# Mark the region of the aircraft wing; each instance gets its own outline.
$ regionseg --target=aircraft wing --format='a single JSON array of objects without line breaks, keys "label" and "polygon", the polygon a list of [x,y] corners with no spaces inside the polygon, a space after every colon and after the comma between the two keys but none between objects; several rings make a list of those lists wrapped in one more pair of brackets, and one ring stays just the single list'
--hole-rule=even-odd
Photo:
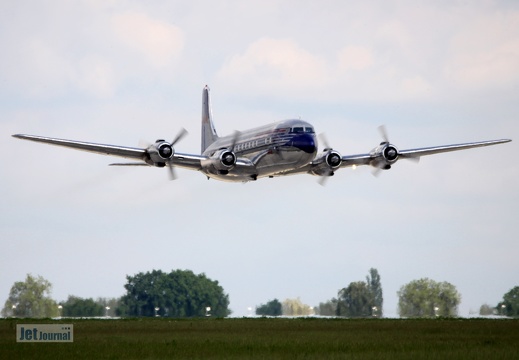
[{"label": "aircraft wing", "polygon": [[[147,148],[140,148],[120,146],[87,142],[54,138],[33,135],[19,134],[15,134],[13,137],[26,140],[59,146],[105,155],[115,156],[142,161],[142,163],[133,163],[111,164],[114,165],[123,166],[148,165],[153,165],[153,160],[150,164],[150,159],[155,154],[151,154],[151,150],[155,149],[154,144]],[[201,161],[207,157],[196,155],[174,153],[170,161],[173,165],[197,170],[201,168]]]},{"label": "aircraft wing", "polygon": [[323,153],[312,162],[299,168],[279,173],[274,176],[293,175],[305,173],[322,176],[331,176],[339,168],[364,165],[369,165],[379,169],[388,169],[401,158],[405,159],[418,160],[422,156],[488,146],[510,142],[510,139],[501,139],[499,140],[494,140],[457,144],[427,147],[413,149],[399,150],[388,142],[384,142],[378,147],[374,149],[369,153],[352,155],[340,156],[341,161],[335,160],[340,165],[330,166],[330,156],[339,156],[339,153],[334,150],[330,149]]},{"label": "aircraft wing", "polygon": [[440,146],[420,148],[415,149],[403,150],[399,150],[399,156],[403,158],[417,158],[423,156],[441,153],[462,150],[473,148],[489,146],[504,143],[510,142],[510,139],[502,139],[498,140],[494,140],[478,142],[457,144]]},{"label": "aircraft wing", "polygon": [[[498,140],[494,140],[457,144],[437,146],[400,150],[395,149],[397,152],[397,156],[395,160],[401,158],[414,159],[418,160],[422,156],[431,155],[440,153],[456,151],[488,146],[510,142],[510,139],[500,139]],[[341,167],[347,167],[357,165],[371,165],[379,159],[379,158],[384,156],[384,147],[391,147],[391,144],[386,144],[367,154],[350,155],[342,156],[342,162]],[[380,149],[380,152],[375,150]]]},{"label": "aircraft wing", "polygon": [[146,155],[146,150],[138,148],[117,146],[111,145],[93,143],[71,140],[53,138],[40,136],[20,134],[13,135],[13,137],[21,139],[44,143],[59,146],[106,155],[110,155],[128,158],[145,160],[144,159]]}]

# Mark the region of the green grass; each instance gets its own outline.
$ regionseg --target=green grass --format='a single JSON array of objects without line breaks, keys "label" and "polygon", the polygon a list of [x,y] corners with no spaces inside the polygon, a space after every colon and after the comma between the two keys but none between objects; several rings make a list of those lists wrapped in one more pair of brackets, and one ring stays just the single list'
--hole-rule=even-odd
[{"label": "green grass", "polygon": [[244,359],[248,358],[273,359],[519,359],[519,320],[451,319],[410,320],[388,319],[320,319],[312,318],[290,319],[283,318],[273,319],[260,318],[254,319],[182,319],[151,318],[145,319],[110,320],[79,320],[63,319],[61,323],[74,323],[74,343],[17,343],[15,337],[16,324],[45,323],[59,323],[51,320],[17,319],[0,320],[0,359],[220,359]]}]

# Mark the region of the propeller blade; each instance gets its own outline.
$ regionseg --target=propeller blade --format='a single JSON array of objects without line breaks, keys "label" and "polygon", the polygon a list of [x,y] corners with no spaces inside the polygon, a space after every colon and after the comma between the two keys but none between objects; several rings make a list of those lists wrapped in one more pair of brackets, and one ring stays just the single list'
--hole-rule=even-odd
[{"label": "propeller blade", "polygon": [[234,152],[234,149],[237,142],[238,141],[241,134],[241,132],[237,131],[235,131],[233,135],[232,143],[229,150]]},{"label": "propeller blade", "polygon": [[[332,148],[329,143],[329,142],[325,133],[320,133],[318,136],[319,141],[322,142],[323,146],[324,146],[323,151],[327,151],[332,150]],[[320,176],[320,177],[318,181],[319,185],[323,186],[327,186],[326,185],[333,172],[330,170],[324,175]]]},{"label": "propeller blade", "polygon": [[321,142],[323,143],[324,147],[324,149],[331,149],[330,145],[329,144],[328,140],[325,134],[326,133],[320,133],[318,137]]},{"label": "propeller blade", "polygon": [[172,161],[171,160],[167,162],[168,167],[169,171],[169,174],[170,180],[176,180],[177,178]]},{"label": "propeller blade", "polygon": [[146,149],[153,144],[148,141],[143,139],[140,139],[138,145],[140,147]]},{"label": "propeller blade", "polygon": [[386,127],[384,126],[386,125],[380,125],[378,128],[378,130],[384,141],[384,142],[389,143],[389,140]]},{"label": "propeller blade", "polygon": [[[181,128],[178,134],[177,135],[170,144],[173,149],[174,145],[188,134],[188,132],[185,128]],[[176,172],[174,168],[174,165],[171,158],[170,158],[167,163],[168,168],[169,170],[169,174],[170,180],[176,180],[177,178]]]},{"label": "propeller blade", "polygon": [[382,171],[382,169],[378,167],[374,167],[372,171],[372,175],[375,177],[379,177]]},{"label": "propeller blade", "polygon": [[188,132],[185,128],[181,128],[181,129],[177,135],[171,143],[172,148],[178,141],[179,141],[188,134]]},{"label": "propeller blade", "polygon": [[324,187],[327,183],[330,176],[326,175],[322,175],[324,176],[320,176],[320,178],[318,180],[318,184]]}]

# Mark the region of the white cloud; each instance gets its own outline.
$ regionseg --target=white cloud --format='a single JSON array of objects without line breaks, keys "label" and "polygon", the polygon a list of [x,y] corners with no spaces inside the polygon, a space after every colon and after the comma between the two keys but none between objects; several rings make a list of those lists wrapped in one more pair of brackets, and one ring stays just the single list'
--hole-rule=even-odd
[{"label": "white cloud", "polygon": [[73,82],[78,88],[98,97],[109,97],[114,94],[116,86],[115,74],[111,64],[108,60],[101,57],[90,56],[82,59],[77,63],[77,67],[74,73],[74,77]]},{"label": "white cloud", "polygon": [[487,86],[493,88],[497,86],[505,86],[519,81],[519,12],[508,11],[485,14],[481,14],[467,23],[463,30],[453,37],[451,44],[451,55],[445,67],[445,77],[458,86],[467,89],[481,89]]},{"label": "white cloud", "polygon": [[402,79],[402,88],[404,92],[410,96],[414,95],[415,97],[419,97],[428,93],[431,89],[431,85],[424,78],[419,75]]},{"label": "white cloud", "polygon": [[324,59],[307,51],[299,46],[295,41],[287,39],[262,38],[250,44],[244,53],[233,55],[223,66],[218,75],[221,80],[229,82],[238,87],[255,87],[263,90],[272,89],[297,91],[298,89],[324,85],[328,80],[327,68]]},{"label": "white cloud", "polygon": [[[377,50],[368,45],[349,45],[327,54],[320,53],[303,47],[294,39],[261,38],[252,42],[244,52],[235,54],[224,63],[217,76],[222,83],[237,89],[247,88],[255,93],[269,94],[286,98],[302,98],[324,99],[335,101],[340,99],[385,101],[413,99],[428,96],[433,87],[422,73],[415,69],[406,66],[406,62],[400,62],[400,52],[388,53],[384,50]],[[385,34],[398,43],[409,41],[392,34]],[[398,28],[394,25],[390,28]]]},{"label": "white cloud", "polygon": [[175,64],[181,56],[184,46],[184,36],[182,30],[166,21],[161,20],[144,12],[129,11],[127,3],[119,2],[110,6],[88,3],[80,3],[75,6],[64,3],[55,2],[45,6],[37,6],[27,13],[22,5],[9,5],[0,15],[2,22],[0,29],[6,36],[0,37],[0,45],[2,52],[0,59],[0,77],[3,81],[1,90],[12,96],[16,94],[29,99],[49,99],[72,94],[81,94],[101,98],[111,97],[116,93],[120,85],[130,79],[170,79],[171,75],[178,71]]},{"label": "white cloud", "polygon": [[180,56],[184,45],[184,37],[181,29],[173,25],[150,17],[144,13],[132,12],[116,15],[112,19],[113,30],[118,39],[122,41],[125,45],[141,54],[156,68],[163,68],[171,64],[171,62]]},{"label": "white cloud", "polygon": [[2,77],[12,85],[11,90],[21,93],[25,96],[32,97],[42,97],[46,98],[58,95],[62,95],[66,89],[68,79],[72,71],[70,63],[47,41],[38,37],[28,38],[17,44],[12,43],[6,50],[3,56]]},{"label": "white cloud", "polygon": [[366,47],[360,46],[348,46],[343,49],[339,52],[338,59],[338,71],[349,71],[351,70],[356,71],[369,69],[373,65],[374,61],[372,51],[371,49]]}]

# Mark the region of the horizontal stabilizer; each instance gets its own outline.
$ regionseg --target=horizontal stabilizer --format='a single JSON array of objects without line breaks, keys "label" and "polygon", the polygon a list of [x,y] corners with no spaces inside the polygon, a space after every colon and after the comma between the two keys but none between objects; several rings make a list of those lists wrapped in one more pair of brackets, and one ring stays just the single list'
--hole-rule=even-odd
[{"label": "horizontal stabilizer", "polygon": [[150,166],[149,164],[143,163],[111,163],[113,164],[109,164],[109,166]]}]

